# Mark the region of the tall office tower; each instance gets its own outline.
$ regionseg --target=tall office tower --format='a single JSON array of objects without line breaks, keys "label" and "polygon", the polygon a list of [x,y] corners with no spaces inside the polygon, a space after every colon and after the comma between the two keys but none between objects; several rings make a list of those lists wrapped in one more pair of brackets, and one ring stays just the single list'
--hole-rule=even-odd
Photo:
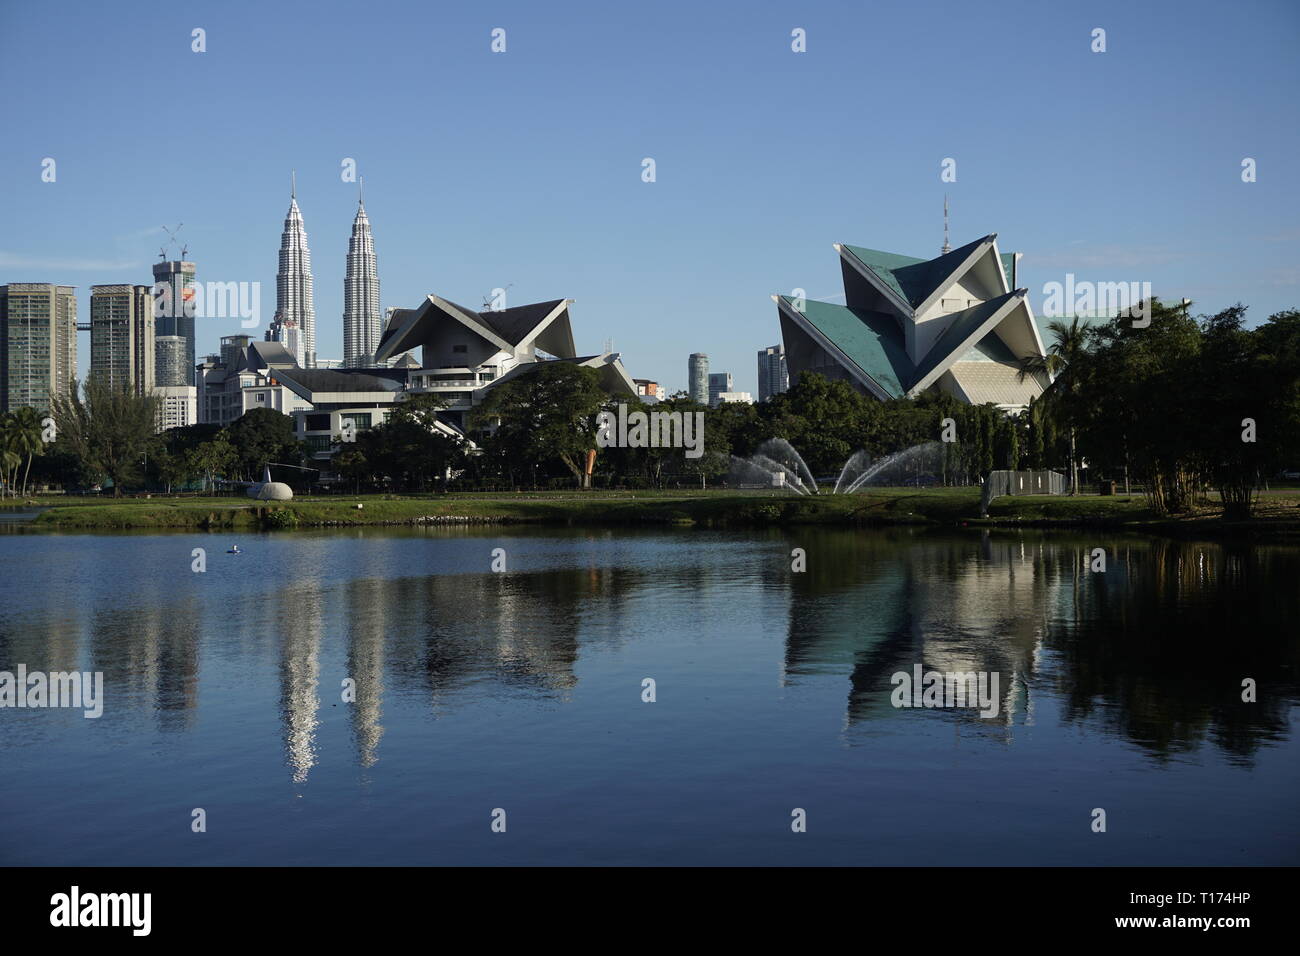
[{"label": "tall office tower", "polygon": [[307,369],[314,366],[316,352],[315,325],[310,254],[302,216],[296,201],[296,176],[291,189],[291,204],[284,223],[277,276],[277,309],[267,341],[279,341],[294,355],[299,365]]},{"label": "tall office tower", "polygon": [[784,344],[779,344],[757,352],[758,366],[758,379],[759,401],[764,402],[776,395],[789,390],[789,377]]},{"label": "tall office tower", "polygon": [[192,261],[159,261],[153,265],[155,305],[155,335],[160,336],[180,336],[186,340],[186,358],[187,378],[185,384],[193,384],[195,357],[196,264]]},{"label": "tall office tower", "polygon": [[352,229],[346,263],[343,323],[344,350],[343,367],[363,367],[373,364],[382,330],[379,285],[372,232],[361,195]]},{"label": "tall office tower", "polygon": [[138,395],[144,395],[155,386],[155,329],[154,300],[150,286],[124,284],[108,284],[91,286],[90,310],[91,342],[90,375],[100,378],[111,386],[128,388]]},{"label": "tall office tower", "polygon": [[77,307],[74,287],[40,283],[11,283],[0,287],[0,412],[29,406],[45,413],[50,407],[52,394],[67,394],[76,375]]},{"label": "tall office tower", "polygon": [[155,384],[158,388],[184,386],[193,374],[193,366],[189,365],[187,340],[180,336],[159,336],[155,336]]},{"label": "tall office tower", "polygon": [[700,404],[707,404],[709,397],[708,355],[701,353],[692,353],[688,360],[688,393],[691,400]]},{"label": "tall office tower", "polygon": [[718,404],[718,396],[723,393],[729,393],[733,391],[733,375],[727,371],[708,375],[708,403],[712,408]]}]

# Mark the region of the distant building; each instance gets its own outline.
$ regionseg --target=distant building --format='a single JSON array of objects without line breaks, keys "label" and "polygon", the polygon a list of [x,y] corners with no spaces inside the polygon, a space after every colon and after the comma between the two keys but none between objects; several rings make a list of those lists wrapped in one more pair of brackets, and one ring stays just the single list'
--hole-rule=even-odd
[{"label": "distant building", "polygon": [[757,353],[759,402],[766,402],[775,395],[789,391],[789,375],[784,344],[779,344],[762,350]]},{"label": "distant building", "polygon": [[52,395],[67,393],[76,376],[77,362],[77,306],[74,287],[40,283],[12,283],[0,286],[0,413],[28,406],[44,413],[50,409]]},{"label": "distant building", "polygon": [[236,420],[252,408],[269,408],[290,416],[295,410],[307,408],[311,405],[281,380],[280,373],[300,369],[294,358],[280,343],[250,341],[248,336],[227,336],[221,340],[222,354],[208,357],[197,369],[200,383],[197,397],[199,422],[226,425]]},{"label": "distant building", "polygon": [[1012,413],[1023,408],[1047,387],[1046,377],[1020,374],[1022,359],[1044,356],[1044,347],[1024,289],[1016,287],[1016,254],[1000,252],[992,234],[928,260],[837,243],[845,294],[845,305],[775,296],[792,379],[808,370],[847,382],[860,391],[882,400],[916,396],[928,391],[943,392],[971,405],[995,404]]},{"label": "distant building", "polygon": [[185,359],[186,377],[184,384],[194,384],[195,349],[196,267],[194,262],[186,260],[156,262],[153,266],[155,305],[155,336],[179,336],[186,341]]},{"label": "distant building", "polygon": [[375,359],[381,364],[419,347],[423,358],[414,369],[406,362],[407,391],[436,393],[447,403],[438,418],[464,431],[466,412],[481,402],[492,387],[532,371],[549,361],[564,361],[598,370],[602,387],[608,394],[636,395],[635,387],[616,353],[577,356],[568,310],[572,300],[562,299],[504,309],[478,312],[432,294],[417,308],[392,310]]},{"label": "distant building", "polygon": [[177,385],[155,387],[153,393],[159,400],[157,431],[162,431],[173,428],[186,427],[197,423],[197,390],[195,386]]},{"label": "distant building", "polygon": [[710,373],[708,377],[708,405],[715,406],[718,402],[718,395],[731,392],[733,388],[733,373],[725,372],[718,373]]},{"label": "distant building", "polygon": [[713,404],[715,406],[728,402],[733,403],[754,404],[754,400],[752,394],[748,392],[738,391],[726,391],[718,393],[716,400]]},{"label": "distant building", "polygon": [[185,385],[193,373],[193,367],[188,365],[188,343],[182,336],[155,336],[155,354],[154,379],[156,387],[172,387]]},{"label": "distant building", "polygon": [[709,401],[709,363],[708,356],[703,353],[692,353],[688,360],[688,393],[690,400],[702,405],[707,405]]},{"label": "distant building", "polygon": [[380,310],[380,291],[373,237],[363,200],[359,198],[347,254],[345,277],[343,325],[344,349],[343,365],[350,368],[372,366],[383,329],[383,323]]},{"label": "distant building", "polygon": [[312,368],[316,360],[315,320],[311,260],[303,218],[296,201],[296,182],[291,191],[291,204],[284,221],[277,276],[277,307],[266,341],[279,342],[293,355],[298,366]]},{"label": "distant building", "polygon": [[638,395],[644,399],[649,399],[653,402],[662,401],[666,396],[666,391],[665,387],[653,381],[644,379],[634,379],[634,383]]},{"label": "distant building", "polygon": [[155,386],[155,315],[153,294],[150,286],[123,284],[104,284],[91,287],[90,308],[91,346],[89,375],[115,387],[126,387],[138,395],[144,395]]}]

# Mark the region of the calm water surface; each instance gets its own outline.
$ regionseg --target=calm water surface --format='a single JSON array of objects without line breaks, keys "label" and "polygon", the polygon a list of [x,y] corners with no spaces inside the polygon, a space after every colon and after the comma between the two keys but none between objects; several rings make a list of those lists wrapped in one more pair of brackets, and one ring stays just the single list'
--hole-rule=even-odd
[{"label": "calm water surface", "polygon": [[[1299,698],[1300,549],[1061,534],[939,535],[910,530],[849,532],[369,531],[282,535],[0,535],[0,669],[103,671],[106,703],[97,721],[68,710],[0,709],[0,864],[1293,864],[1300,861],[1300,753],[1292,723]],[[998,672],[1001,701],[996,719],[954,709],[894,709],[890,675],[917,665],[943,671]],[[1106,547],[1107,572],[1089,573],[1086,554]],[[791,809],[807,810],[808,832],[791,833]],[[207,573],[191,571],[191,548],[207,549]],[[793,547],[807,550],[807,572],[790,572]],[[1107,810],[1107,833],[1091,832],[1092,808]],[[506,809],[507,833],[490,832],[492,809]],[[1241,680],[1257,680],[1258,702],[1241,702]],[[190,832],[193,808],[207,811],[207,833]],[[491,573],[492,549],[505,548],[507,572]],[[656,680],[657,701],[641,701],[644,677]],[[356,680],[356,702],[341,700],[346,678]]]}]

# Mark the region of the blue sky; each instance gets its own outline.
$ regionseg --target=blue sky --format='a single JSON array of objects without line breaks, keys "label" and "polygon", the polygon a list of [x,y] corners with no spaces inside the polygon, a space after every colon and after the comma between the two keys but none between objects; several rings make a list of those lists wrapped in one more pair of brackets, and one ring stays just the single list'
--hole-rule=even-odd
[{"label": "blue sky", "polygon": [[[1254,322],[1300,303],[1300,6],[1291,1],[1233,3],[715,3],[594,4],[118,3],[0,4],[0,202],[0,281],[50,281],[78,286],[81,321],[87,321],[90,284],[150,281],[149,265],[177,221],[202,280],[262,282],[262,334],[274,311],[276,263],[292,168],[313,256],[319,355],[342,357],[342,284],[357,187],[340,179],[342,159],[357,160],[375,237],[384,306],[413,306],[429,291],[474,307],[494,288],[508,286],[509,305],[570,296],[578,350],[598,353],[609,338],[633,375],[684,388],[688,353],[702,350],[744,390],[756,391],[755,351],[781,339],[771,294],[799,288],[828,300],[842,291],[833,241],[929,256],[941,246],[943,193],[951,195],[953,245],[996,231],[1002,250],[1024,252],[1020,278],[1037,310],[1049,280],[1146,281],[1166,300],[1189,296],[1206,313],[1242,300]],[[199,321],[199,353],[240,330],[237,318]],[[1242,158],[1257,160],[1258,182],[1241,182]],[[957,160],[957,182],[940,182],[940,161]],[[57,159],[57,182],[41,182],[42,158]],[[507,52],[490,52],[490,31],[505,28]],[[1091,30],[1106,29],[1107,52],[1091,53]],[[807,30],[807,53],[791,52],[792,29]],[[192,28],[206,30],[207,52],[191,52]],[[655,159],[657,182],[642,182],[642,158]],[[84,332],[78,349],[84,371],[90,346]]]}]

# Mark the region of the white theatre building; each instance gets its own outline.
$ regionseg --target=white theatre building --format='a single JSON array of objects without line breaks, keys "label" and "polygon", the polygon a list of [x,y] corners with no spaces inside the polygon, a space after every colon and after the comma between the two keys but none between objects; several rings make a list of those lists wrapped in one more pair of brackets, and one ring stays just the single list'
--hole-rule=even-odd
[{"label": "white theatre building", "polygon": [[929,260],[837,243],[845,294],[844,305],[777,295],[776,300],[792,385],[805,370],[850,382],[854,387],[881,400],[915,396],[937,389],[970,404],[995,404],[1012,413],[1021,410],[1049,384],[1044,378],[1019,374],[1023,358],[1044,355],[1043,343],[1024,289],[1015,287],[1017,254],[999,252],[996,235],[990,235]]}]

